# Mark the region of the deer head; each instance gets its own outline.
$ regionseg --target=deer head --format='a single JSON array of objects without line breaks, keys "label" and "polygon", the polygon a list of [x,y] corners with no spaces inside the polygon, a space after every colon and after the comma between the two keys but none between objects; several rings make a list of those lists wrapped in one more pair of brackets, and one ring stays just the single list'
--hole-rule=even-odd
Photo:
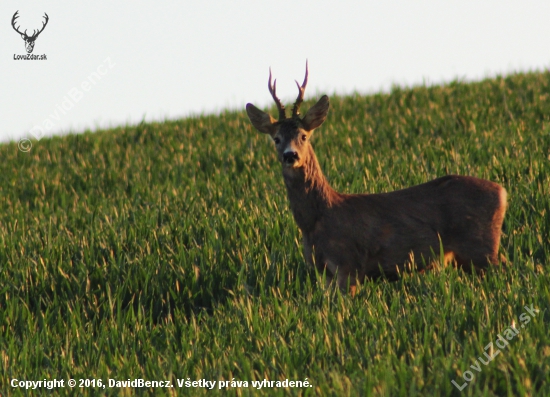
[{"label": "deer head", "polygon": [[249,103],[245,106],[247,113],[254,127],[259,131],[270,135],[275,143],[279,159],[285,169],[295,169],[303,167],[313,153],[309,140],[313,130],[319,127],[326,119],[329,107],[329,99],[325,94],[301,119],[299,109],[303,100],[308,78],[308,66],[306,61],[306,71],[304,80],[301,86],[296,80],[299,93],[292,110],[291,118],[286,117],[284,106],[276,94],[276,80],[272,83],[271,68],[269,74],[268,87],[277,107],[279,115],[279,120],[275,120],[272,116]]},{"label": "deer head", "polygon": [[16,20],[19,16],[17,10],[12,19],[11,23],[14,30],[19,33],[25,42],[26,51],[30,54],[34,48],[35,41],[40,33],[43,31],[49,20],[48,14],[44,13],[45,22],[43,22],[43,27],[39,30],[33,30],[33,34],[30,36],[27,35],[27,30],[21,32],[18,27],[15,26]]}]

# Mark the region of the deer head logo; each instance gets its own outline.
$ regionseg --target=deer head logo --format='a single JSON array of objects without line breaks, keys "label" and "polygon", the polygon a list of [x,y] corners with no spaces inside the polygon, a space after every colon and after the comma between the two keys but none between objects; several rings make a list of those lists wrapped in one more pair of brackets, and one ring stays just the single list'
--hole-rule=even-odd
[{"label": "deer head logo", "polygon": [[27,35],[27,29],[23,32],[19,31],[19,26],[16,27],[16,19],[19,18],[18,11],[12,16],[12,21],[11,23],[14,30],[19,33],[25,42],[25,45],[27,53],[32,53],[34,48],[35,42],[38,36],[44,29],[47,24],[49,19],[48,14],[44,13],[45,22],[43,22],[42,28],[38,30],[33,30],[33,34],[31,36]]}]

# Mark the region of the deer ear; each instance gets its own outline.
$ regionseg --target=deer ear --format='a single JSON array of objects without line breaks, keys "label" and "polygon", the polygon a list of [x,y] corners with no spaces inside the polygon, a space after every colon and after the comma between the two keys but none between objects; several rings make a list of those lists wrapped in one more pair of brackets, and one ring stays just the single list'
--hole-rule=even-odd
[{"label": "deer ear", "polygon": [[328,113],[329,107],[329,100],[328,96],[324,95],[319,100],[313,107],[309,109],[302,121],[303,124],[306,130],[311,131],[319,127],[326,119]]},{"label": "deer ear", "polygon": [[249,102],[246,106],[246,110],[249,118],[255,128],[259,131],[267,134],[272,135],[276,132],[276,128],[273,124],[277,121],[273,117],[259,109]]}]

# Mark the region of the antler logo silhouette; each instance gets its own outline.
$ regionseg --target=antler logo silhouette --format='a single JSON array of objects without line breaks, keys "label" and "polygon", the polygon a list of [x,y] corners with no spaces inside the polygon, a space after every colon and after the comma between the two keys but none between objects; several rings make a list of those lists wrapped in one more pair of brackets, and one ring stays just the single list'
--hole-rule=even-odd
[{"label": "antler logo silhouette", "polygon": [[19,18],[18,11],[12,16],[12,21],[11,23],[14,30],[19,33],[25,42],[25,45],[27,53],[32,53],[34,48],[35,42],[39,34],[43,31],[49,20],[48,14],[44,13],[45,22],[43,22],[43,27],[39,30],[33,30],[33,34],[31,36],[27,35],[27,29],[23,32],[19,31],[19,26],[16,27],[16,19]]}]

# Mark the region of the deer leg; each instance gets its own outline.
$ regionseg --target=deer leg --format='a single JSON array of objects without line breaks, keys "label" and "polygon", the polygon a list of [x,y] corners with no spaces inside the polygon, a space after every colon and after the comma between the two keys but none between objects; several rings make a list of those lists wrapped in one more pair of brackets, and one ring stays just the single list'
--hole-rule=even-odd
[{"label": "deer leg", "polygon": [[355,297],[356,289],[356,281],[355,277],[351,277],[348,275],[343,274],[343,271],[342,273],[338,273],[338,285],[340,289],[345,294],[348,290],[348,279],[349,281],[349,292],[353,298],[354,295]]},{"label": "deer leg", "polygon": [[303,239],[303,253],[305,260],[310,266],[314,267],[315,265],[313,258],[313,248],[311,244],[308,240],[306,236],[304,234]]},{"label": "deer leg", "polygon": [[348,290],[348,282],[349,284],[349,291],[352,297],[355,295],[356,289],[356,277],[343,269],[344,268],[337,268],[335,264],[331,261],[327,261],[327,270],[330,270],[333,274],[336,273],[338,287],[339,287],[342,293],[346,293]]},{"label": "deer leg", "polygon": [[455,258],[457,265],[467,272],[474,272],[481,274],[491,265],[496,265],[499,263],[498,248],[498,240],[499,236],[496,236],[492,233],[486,233],[486,234],[470,240],[463,243],[454,250],[455,254]]},{"label": "deer leg", "polygon": [[329,272],[325,273],[325,288],[328,288],[332,282],[333,278],[332,276],[327,273]]},{"label": "deer leg", "polygon": [[492,252],[485,251],[476,252],[475,255],[455,255],[455,259],[457,263],[465,272],[474,273],[474,272],[479,275],[482,275],[489,266],[489,265],[494,264],[494,265],[498,264],[498,257],[496,253]]}]

